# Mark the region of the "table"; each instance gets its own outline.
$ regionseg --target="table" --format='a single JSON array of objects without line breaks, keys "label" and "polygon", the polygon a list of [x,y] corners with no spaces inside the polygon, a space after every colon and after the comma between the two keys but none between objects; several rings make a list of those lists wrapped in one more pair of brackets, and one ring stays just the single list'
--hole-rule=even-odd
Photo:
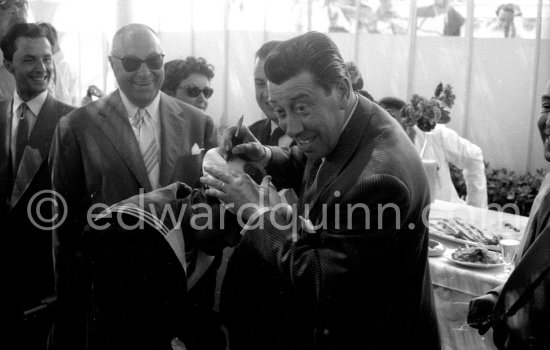
[{"label": "table", "polygon": [[[469,302],[472,298],[482,295],[497,286],[505,282],[507,277],[504,275],[503,266],[490,269],[475,269],[460,267],[447,260],[444,256],[429,258],[431,275],[438,320],[442,342],[442,349],[449,350],[460,350],[464,349],[481,350],[496,349],[492,341],[492,329],[482,337],[478,334],[476,329],[469,327],[466,322]],[[445,202],[436,200],[431,206],[430,218],[451,217],[458,217],[481,228],[494,226],[504,222],[508,222],[521,229],[518,235],[518,239],[522,235],[527,223],[527,217],[482,209],[460,204]],[[447,249],[455,250],[460,244],[432,236],[429,238],[440,241]]]}]

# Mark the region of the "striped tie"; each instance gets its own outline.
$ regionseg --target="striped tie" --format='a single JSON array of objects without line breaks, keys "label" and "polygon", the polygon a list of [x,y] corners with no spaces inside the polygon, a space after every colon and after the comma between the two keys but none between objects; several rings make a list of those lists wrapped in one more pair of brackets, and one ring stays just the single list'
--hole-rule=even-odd
[{"label": "striped tie", "polygon": [[137,113],[132,122],[133,126],[138,129],[139,139],[139,144],[142,154],[146,170],[153,189],[159,188],[159,159],[160,161],[159,151],[155,136],[155,130],[153,126],[153,120],[145,108],[139,108]]}]

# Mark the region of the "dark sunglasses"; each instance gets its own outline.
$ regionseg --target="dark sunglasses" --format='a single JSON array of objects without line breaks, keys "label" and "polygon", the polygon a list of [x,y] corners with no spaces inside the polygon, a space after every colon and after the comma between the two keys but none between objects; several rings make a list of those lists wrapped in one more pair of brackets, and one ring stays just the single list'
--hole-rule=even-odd
[{"label": "dark sunglasses", "polygon": [[27,0],[0,0],[0,9],[5,10],[3,11],[8,10],[12,8],[12,6],[16,6],[20,8],[26,7],[27,5]]},{"label": "dark sunglasses", "polygon": [[138,58],[134,56],[123,57],[111,56],[112,57],[121,60],[123,68],[127,72],[132,72],[136,71],[141,67],[142,63],[145,63],[147,67],[151,70],[158,70],[163,66],[163,62],[164,54],[155,54],[151,55],[144,60]]},{"label": "dark sunglasses", "polygon": [[190,86],[178,88],[181,89],[185,89],[187,93],[188,96],[193,98],[198,97],[202,92],[206,99],[210,98],[214,92],[212,88],[208,87],[206,87],[202,90],[197,87],[194,85],[188,85]]}]

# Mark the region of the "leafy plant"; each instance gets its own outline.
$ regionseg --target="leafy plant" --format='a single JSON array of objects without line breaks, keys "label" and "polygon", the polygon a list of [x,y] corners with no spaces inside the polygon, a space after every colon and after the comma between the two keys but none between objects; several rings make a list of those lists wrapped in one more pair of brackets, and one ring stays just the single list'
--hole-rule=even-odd
[{"label": "leafy plant", "polygon": [[[497,204],[507,212],[515,213],[514,208],[510,207],[510,204],[516,205],[519,210],[519,215],[528,216],[545,174],[544,169],[537,169],[534,174],[528,173],[519,175],[515,172],[504,168],[498,169],[490,169],[489,163],[485,163],[487,182],[488,203],[493,205]],[[454,185],[460,197],[465,199],[466,193],[466,188],[463,176],[461,170],[450,163],[451,177]]]}]

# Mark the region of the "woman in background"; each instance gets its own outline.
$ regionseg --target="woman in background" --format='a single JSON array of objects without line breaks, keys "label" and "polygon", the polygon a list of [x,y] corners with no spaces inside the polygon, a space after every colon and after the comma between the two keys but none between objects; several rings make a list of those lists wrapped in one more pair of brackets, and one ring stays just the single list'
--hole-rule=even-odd
[{"label": "woman in background", "polygon": [[208,105],[208,99],[213,95],[213,90],[210,86],[210,81],[214,76],[214,66],[201,57],[198,58],[190,56],[184,60],[178,59],[170,61],[165,64],[165,79],[161,90],[171,96],[181,100],[195,107],[205,111]]}]

